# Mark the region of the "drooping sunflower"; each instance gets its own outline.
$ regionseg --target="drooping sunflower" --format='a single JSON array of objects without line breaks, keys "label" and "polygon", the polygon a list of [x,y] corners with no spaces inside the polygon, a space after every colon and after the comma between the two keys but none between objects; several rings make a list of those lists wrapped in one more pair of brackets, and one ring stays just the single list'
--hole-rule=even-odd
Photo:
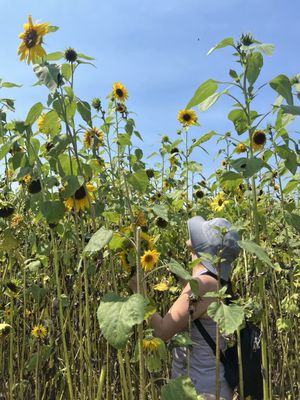
[{"label": "drooping sunflower", "polygon": [[216,196],[209,204],[213,211],[218,212],[223,210],[225,206],[225,205],[229,203],[229,201],[225,199],[225,196],[223,192],[221,192],[216,195]]},{"label": "drooping sunflower", "polygon": [[40,324],[33,327],[31,331],[32,336],[38,339],[43,339],[47,334],[47,328]]},{"label": "drooping sunflower", "polygon": [[195,111],[193,110],[187,109],[183,109],[178,112],[177,120],[184,126],[190,126],[196,123],[197,121],[197,116]]},{"label": "drooping sunflower", "polygon": [[115,99],[121,102],[124,102],[128,97],[128,93],[124,85],[119,82],[115,82],[112,87],[112,94]]},{"label": "drooping sunflower", "polygon": [[159,258],[159,253],[155,250],[148,250],[144,252],[144,254],[140,257],[142,267],[145,271],[149,271],[153,269]]},{"label": "drooping sunflower", "polygon": [[263,148],[266,142],[266,135],[264,131],[260,130],[253,133],[251,143],[252,150],[255,151],[259,150]]},{"label": "drooping sunflower", "polygon": [[131,266],[129,262],[128,263],[127,255],[128,255],[126,251],[122,251],[119,255],[122,267],[125,272],[130,273],[131,271]]},{"label": "drooping sunflower", "polygon": [[88,183],[85,184],[75,191],[74,196],[64,201],[65,206],[70,212],[73,208],[77,212],[81,211],[80,210],[84,211],[84,209],[88,209],[89,208],[94,197],[92,193],[96,190],[92,184]]},{"label": "drooping sunflower", "polygon": [[154,338],[147,338],[143,339],[142,346],[144,350],[152,352],[158,350],[158,347],[159,349],[161,343],[160,339],[156,338],[152,337]]},{"label": "drooping sunflower", "polygon": [[235,148],[235,152],[238,154],[239,154],[246,151],[246,147],[245,144],[241,143],[238,143]]},{"label": "drooping sunflower", "polygon": [[46,55],[45,51],[41,45],[43,42],[43,38],[49,31],[49,24],[45,23],[39,24],[40,23],[33,24],[31,16],[29,14],[28,18],[28,22],[23,25],[24,31],[18,35],[22,41],[18,48],[18,54],[21,61],[27,61],[28,64],[32,62],[34,64],[38,57],[42,57]]},{"label": "drooping sunflower", "polygon": [[97,147],[99,147],[103,141],[104,137],[104,135],[102,131],[95,127],[94,127],[85,131],[83,140],[85,147],[90,148],[94,145]]},{"label": "drooping sunflower", "polygon": [[154,246],[154,241],[153,237],[149,235],[145,232],[141,232],[140,235],[140,236],[143,242],[144,240],[147,246],[150,250],[153,250]]}]

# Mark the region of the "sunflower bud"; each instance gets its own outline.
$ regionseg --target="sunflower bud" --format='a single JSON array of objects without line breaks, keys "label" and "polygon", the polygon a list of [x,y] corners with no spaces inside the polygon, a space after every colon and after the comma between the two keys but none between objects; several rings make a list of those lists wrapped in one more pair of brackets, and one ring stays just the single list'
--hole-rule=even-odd
[{"label": "sunflower bud", "polygon": [[65,56],[66,61],[72,63],[76,61],[78,56],[76,51],[72,48],[67,48],[64,53],[64,58]]},{"label": "sunflower bud", "polygon": [[153,178],[154,176],[154,170],[152,169],[148,169],[147,168],[146,173],[148,177],[149,178]]},{"label": "sunflower bud", "polygon": [[101,100],[98,98],[93,98],[91,102],[92,107],[98,112],[100,110],[101,106]]}]

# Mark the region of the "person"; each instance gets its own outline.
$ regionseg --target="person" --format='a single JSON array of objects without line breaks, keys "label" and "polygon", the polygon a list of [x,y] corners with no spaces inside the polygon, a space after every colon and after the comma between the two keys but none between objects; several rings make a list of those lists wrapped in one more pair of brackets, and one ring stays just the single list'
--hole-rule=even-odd
[{"label": "person", "polygon": [[[207,221],[198,215],[188,220],[189,239],[186,244],[192,251],[192,261],[196,260],[205,253],[211,256],[221,256],[221,261],[217,267],[212,262],[212,257],[203,259],[193,268],[192,276],[198,281],[200,298],[193,307],[192,320],[200,319],[201,323],[214,341],[216,341],[216,323],[208,316],[207,308],[215,299],[202,296],[208,292],[217,292],[219,288],[218,279],[218,268],[221,285],[228,283],[233,261],[237,258],[240,249],[237,243],[239,239],[237,232],[231,230],[231,224],[225,218],[216,218]],[[187,374],[187,357],[189,357],[189,375],[198,393],[208,399],[213,399],[216,392],[216,359],[213,352],[194,323],[191,323],[191,338],[194,343],[189,353],[186,347],[174,347],[172,357],[172,379]],[[177,333],[187,330],[190,312],[190,297],[192,293],[190,284],[186,284],[180,295],[164,317],[157,312],[151,316],[149,322],[154,331],[153,334],[166,342]],[[232,400],[233,393],[224,376],[224,367],[220,362],[220,379],[221,399]],[[221,335],[220,340],[220,351],[225,351],[225,340]],[[134,279],[129,282],[129,287],[135,290]]]}]

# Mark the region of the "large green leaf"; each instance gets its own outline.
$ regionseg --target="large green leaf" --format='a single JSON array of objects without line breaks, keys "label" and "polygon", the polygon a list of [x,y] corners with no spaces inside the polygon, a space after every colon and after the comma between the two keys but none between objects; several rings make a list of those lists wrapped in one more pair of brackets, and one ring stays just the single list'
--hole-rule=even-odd
[{"label": "large green leaf", "polygon": [[84,183],[84,177],[83,177],[79,175],[73,176],[75,175],[68,175],[63,178],[64,188],[64,189],[61,193],[64,199],[65,198],[66,199],[72,197],[76,190],[78,190]]},{"label": "large green leaf", "polygon": [[172,259],[171,262],[166,265],[169,269],[169,270],[182,279],[186,281],[190,284],[191,290],[195,296],[199,296],[199,286],[198,281],[191,276],[189,272],[184,269],[176,260]]},{"label": "large green leaf", "polygon": [[49,150],[47,154],[50,156],[52,156],[56,157],[62,153],[63,153],[66,148],[70,142],[70,137],[66,135],[62,134],[64,135],[58,135],[53,138],[52,143],[53,147]]},{"label": "large green leaf", "polygon": [[260,73],[261,69],[263,65],[263,57],[261,53],[257,52],[254,52],[249,55],[248,62],[248,66],[246,76],[248,81],[250,85],[253,85],[257,79]]},{"label": "large green leaf", "polygon": [[7,142],[0,147],[0,159],[1,161],[10,150],[14,142],[21,138],[18,136],[17,136],[10,138]]},{"label": "large green leaf", "polygon": [[60,74],[60,70],[58,66],[55,64],[50,64],[46,62],[42,64],[37,64],[33,65],[33,70],[37,77],[39,81],[39,83],[43,84],[49,89],[53,92],[57,89]]},{"label": "large green leaf", "polygon": [[225,90],[221,92],[214,93],[206,99],[200,104],[199,109],[203,112],[207,110],[213,105],[215,104],[217,100],[221,97],[221,95],[225,94],[228,91],[226,90]]},{"label": "large green leaf", "polygon": [[276,152],[279,156],[281,158],[285,160],[285,165],[288,170],[293,174],[295,174],[296,173],[298,164],[297,163],[297,158],[296,153],[291,150],[287,145],[281,145],[275,147]]},{"label": "large green leaf", "polygon": [[284,105],[283,104],[280,108],[282,109],[284,113],[286,113],[294,115],[300,115],[300,106]]},{"label": "large green leaf", "polygon": [[211,131],[203,135],[193,143],[190,147],[190,154],[193,148],[200,146],[203,143],[207,142],[212,137],[216,135],[216,133],[215,131]]},{"label": "large green leaf", "polygon": [[78,102],[77,100],[77,109],[83,120],[91,127],[93,127],[92,126],[91,108],[88,102],[79,100]]},{"label": "large green leaf", "polygon": [[145,311],[145,300],[143,296],[136,294],[126,298],[123,298],[114,293],[110,292],[103,297],[97,311],[97,315],[100,328],[104,336],[109,343],[117,349],[124,348],[131,334],[133,326],[143,322]]},{"label": "large green leaf", "polygon": [[190,378],[186,376],[181,376],[177,378],[170,380],[167,384],[162,387],[161,392],[161,400],[203,400],[202,396],[197,394],[196,390]]},{"label": "large green leaf", "polygon": [[257,258],[261,260],[262,262],[266,264],[270,267],[273,268],[273,265],[271,261],[263,248],[254,242],[249,240],[247,241],[243,240],[245,241],[238,241],[238,244],[241,248],[250,253],[257,256]]},{"label": "large green leaf", "polygon": [[95,232],[85,247],[83,251],[83,253],[93,253],[102,249],[105,245],[109,243],[112,237],[113,233],[111,230],[108,230],[102,227],[97,231]]},{"label": "large green leaf", "polygon": [[41,102],[37,102],[39,103],[34,104],[29,111],[26,118],[25,123],[29,125],[33,124],[38,118],[42,112],[43,110],[43,105]]},{"label": "large green leaf", "polygon": [[285,212],[284,215],[286,222],[293,227],[299,232],[300,232],[300,215],[293,213],[291,213]]},{"label": "large green leaf", "polygon": [[129,183],[137,190],[142,193],[145,193],[148,185],[149,180],[145,170],[143,169],[141,169],[131,174],[129,174],[128,179],[127,177]]},{"label": "large green leaf", "polygon": [[168,215],[168,207],[165,205],[159,204],[153,206],[153,212],[159,217],[167,221],[169,220]]},{"label": "large green leaf", "polygon": [[283,96],[289,105],[292,106],[293,104],[292,86],[289,78],[282,74],[276,77],[269,82],[271,88],[275,90],[279,95]]},{"label": "large green leaf", "polygon": [[63,218],[65,210],[64,204],[62,202],[58,201],[46,201],[41,204],[41,211],[44,217],[46,218],[47,222],[52,223],[58,222],[59,220]]},{"label": "large green leaf", "polygon": [[261,159],[253,157],[251,158],[247,158],[243,157],[230,161],[230,165],[238,172],[243,173],[243,176],[246,178],[252,177],[254,175],[263,168],[265,167],[266,168],[271,169],[269,165]]},{"label": "large green leaf", "polygon": [[188,109],[189,109],[201,103],[214,93],[217,90],[218,86],[216,81],[212,79],[209,79],[203,83],[198,87],[190,101],[188,103],[186,107]]},{"label": "large green leaf", "polygon": [[[247,117],[243,109],[235,109],[231,111],[230,111],[228,115],[228,119],[232,121],[238,134],[240,135],[250,128],[249,124],[248,123]],[[250,124],[258,115],[256,111],[251,111],[250,114]]]},{"label": "large green leaf", "polygon": [[220,178],[220,185],[224,190],[233,189],[243,182],[243,177],[242,175],[232,171],[227,171],[223,173]]},{"label": "large green leaf", "polygon": [[227,306],[227,305],[222,302],[218,303],[219,302],[214,302],[209,305],[207,312],[210,317],[217,323],[219,327],[221,332],[227,334],[231,334],[235,332],[242,325],[244,321],[244,311],[242,307],[235,304],[231,304]]},{"label": "large green leaf", "polygon": [[207,54],[208,55],[212,54],[211,53],[217,49],[223,48],[229,46],[234,46],[234,39],[230,37],[231,38],[226,38],[221,41],[210,49]]}]

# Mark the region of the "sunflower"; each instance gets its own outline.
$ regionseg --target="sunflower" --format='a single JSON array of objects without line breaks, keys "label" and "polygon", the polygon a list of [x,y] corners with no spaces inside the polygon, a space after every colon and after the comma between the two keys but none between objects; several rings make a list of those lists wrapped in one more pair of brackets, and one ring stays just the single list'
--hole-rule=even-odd
[{"label": "sunflower", "polygon": [[31,176],[28,174],[26,174],[26,175],[22,177],[19,181],[20,183],[25,185],[29,184],[31,180]]},{"label": "sunflower", "polygon": [[24,30],[20,35],[19,33],[19,37],[22,41],[18,49],[18,54],[21,61],[25,60],[29,64],[30,62],[35,63],[38,57],[42,57],[46,55],[45,51],[41,45],[43,41],[43,37],[49,32],[49,24],[47,23],[37,24],[39,23],[33,24],[31,15],[28,18],[28,23],[23,24]]},{"label": "sunflower", "polygon": [[128,97],[128,93],[125,87],[120,83],[119,82],[115,82],[113,85],[112,89],[112,94],[114,98],[121,102],[124,102]]},{"label": "sunflower", "polygon": [[251,142],[251,146],[254,152],[255,151],[262,149],[266,142],[266,135],[264,131],[257,131],[253,133]]},{"label": "sunflower", "polygon": [[48,136],[50,135],[51,131],[59,131],[61,127],[60,123],[58,120],[51,126],[46,126],[46,113],[41,113],[40,117],[38,118],[37,123],[38,130]]},{"label": "sunflower", "polygon": [[146,242],[147,246],[150,250],[153,250],[154,246],[154,241],[153,237],[152,237],[146,233],[145,232],[141,232],[140,235],[141,239]]},{"label": "sunflower", "polygon": [[38,339],[43,339],[47,334],[47,328],[42,325],[37,325],[33,327],[31,331],[32,336],[33,336]]},{"label": "sunflower", "polygon": [[161,291],[167,291],[169,288],[168,284],[166,283],[168,282],[162,281],[160,283],[156,284],[153,288],[154,290]]},{"label": "sunflower", "polygon": [[177,120],[184,126],[190,126],[196,123],[197,121],[197,116],[195,111],[187,109],[183,109],[178,112]]},{"label": "sunflower", "polygon": [[159,339],[157,338],[144,338],[143,341],[142,346],[144,350],[152,352],[158,350],[158,347],[159,349],[161,343]]},{"label": "sunflower", "polygon": [[246,147],[244,143],[238,143],[235,148],[235,152],[238,154],[239,154],[246,151]]},{"label": "sunflower", "polygon": [[128,263],[127,255],[128,255],[126,251],[122,251],[119,255],[122,267],[125,272],[130,273],[131,271],[131,266],[129,262]]},{"label": "sunflower", "polygon": [[94,127],[85,131],[83,140],[85,147],[91,148],[94,144],[97,147],[99,147],[103,141],[104,137],[104,133],[95,127]]},{"label": "sunflower", "polygon": [[68,199],[64,201],[65,206],[70,212],[73,208],[77,212],[89,208],[94,197],[92,192],[96,190],[93,186],[92,184],[88,183],[84,185],[83,185],[78,189],[74,192],[74,197]]},{"label": "sunflower", "polygon": [[23,217],[19,214],[13,214],[11,221],[12,226],[15,227],[23,220]]},{"label": "sunflower", "polygon": [[66,49],[64,53],[64,57],[67,62],[74,63],[77,59],[78,55],[77,53],[74,49],[69,47],[69,48]]},{"label": "sunflower", "polygon": [[153,269],[159,258],[159,253],[155,250],[148,250],[144,252],[143,256],[140,257],[142,267],[145,271],[149,271]]},{"label": "sunflower", "polygon": [[216,195],[216,196],[209,204],[213,211],[218,212],[223,210],[226,204],[230,203],[229,202],[228,200],[225,200],[225,197],[223,192],[221,192]]},{"label": "sunflower", "polygon": [[4,204],[0,204],[0,217],[3,218],[8,218],[12,216],[14,212],[15,209],[14,209],[13,205],[12,205],[8,203],[2,203]]}]

